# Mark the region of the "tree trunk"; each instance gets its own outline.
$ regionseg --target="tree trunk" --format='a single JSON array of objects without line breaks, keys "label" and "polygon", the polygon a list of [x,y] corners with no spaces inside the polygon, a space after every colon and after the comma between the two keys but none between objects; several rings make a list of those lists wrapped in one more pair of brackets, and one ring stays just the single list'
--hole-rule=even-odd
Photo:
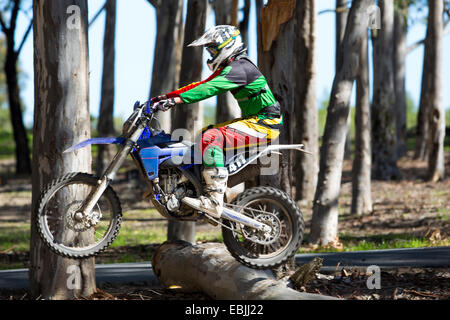
[{"label": "tree trunk", "polygon": [[[241,117],[241,111],[238,104],[236,100],[230,92],[227,92],[218,96],[217,96],[216,119],[216,123],[220,123]],[[216,20],[216,25],[233,25],[237,26],[237,16],[233,16],[233,13],[237,13],[238,5],[237,1],[233,0],[221,0],[219,1],[215,0],[213,4]]]},{"label": "tree trunk", "polygon": [[424,55],[423,71],[421,89],[421,93],[417,118],[416,133],[416,139],[415,146],[414,159],[419,160],[426,160],[428,153],[429,127],[428,114],[427,105],[428,107],[429,90],[428,86],[430,82],[425,79],[428,74],[427,70],[429,70],[431,65],[432,61],[429,61],[429,56]]},{"label": "tree trunk", "polygon": [[23,121],[23,117],[21,107],[21,103],[19,91],[17,65],[17,56],[14,50],[14,41],[11,42],[8,38],[8,44],[6,57],[4,67],[7,85],[9,106],[10,110],[10,116],[12,125],[15,144],[16,170],[16,174],[22,174],[27,175],[31,174],[30,149],[26,130]]},{"label": "tree trunk", "polygon": [[262,59],[261,57],[263,52],[262,45],[262,35],[261,18],[262,10],[264,6],[264,4],[263,0],[255,0],[256,14],[257,32],[257,36],[258,64],[260,64]]},{"label": "tree trunk", "polygon": [[396,135],[396,119],[395,104],[394,81],[394,48],[393,44],[394,26],[394,4],[393,0],[380,0],[379,4],[381,11],[381,29],[378,30],[376,36],[372,37],[373,46],[374,82],[372,109],[372,134],[373,178],[383,180],[389,180],[402,178],[397,166]]},{"label": "tree trunk", "polygon": [[367,10],[372,1],[368,0],[353,1],[350,11],[346,30],[342,46],[343,54],[342,64],[336,74],[333,85],[328,109],[320,159],[320,168],[317,187],[314,201],[311,227],[310,242],[325,245],[337,240],[338,202],[340,190],[347,124],[350,100],[354,81],[359,71],[359,58],[361,47],[361,34],[367,31],[368,21]]},{"label": "tree trunk", "polygon": [[[179,83],[180,69],[183,40],[183,0],[165,0],[164,3],[152,1],[152,4],[155,6],[157,19],[157,26],[156,43],[153,63],[152,80],[150,95],[152,97],[168,93],[178,87]],[[172,128],[171,123],[172,110],[158,113],[158,117],[161,124],[161,128],[166,132],[170,132]]]},{"label": "tree trunk", "polygon": [[[294,84],[295,80],[294,70],[296,61],[292,41],[294,37],[295,23],[294,17],[296,5],[296,1],[292,0],[280,2],[270,0],[266,6],[262,9],[261,16],[261,51],[259,55],[259,64],[262,72],[266,77],[269,85],[275,97],[280,104],[283,117],[283,126],[281,130],[280,144],[293,144],[293,137],[295,116],[294,112],[295,92]],[[291,195],[292,195],[293,166],[293,155],[291,151],[283,151],[280,166],[280,183],[282,190]]]},{"label": "tree trunk", "polygon": [[311,0],[297,2],[295,14],[297,26],[294,41],[296,61],[295,68],[295,82],[296,86],[295,93],[295,129],[294,142],[304,144],[307,150],[314,154],[310,155],[298,152],[295,153],[295,170],[296,200],[302,200],[309,203],[313,200],[315,190],[317,183],[319,150],[318,141],[318,114],[316,100],[316,61],[315,57],[316,21],[315,2]]},{"label": "tree trunk", "polygon": [[407,143],[406,138],[407,133],[406,116],[407,111],[406,94],[405,73],[405,69],[407,50],[407,46],[406,42],[407,38],[407,29],[408,1],[403,0],[398,2],[395,12],[394,25],[394,69],[395,67],[394,76],[395,98],[396,122],[397,156],[400,157],[407,155]]},{"label": "tree trunk", "polygon": [[[342,63],[343,54],[342,49],[342,44],[345,33],[346,26],[348,17],[348,13],[347,0],[336,0],[336,38],[335,42],[336,44],[336,48],[335,71],[339,70],[340,66]],[[349,113],[347,128],[345,147],[344,155],[345,159],[350,159],[351,155],[351,148],[350,150],[351,141],[350,132],[351,114]]]},{"label": "tree trunk", "polygon": [[23,122],[23,118],[21,106],[20,92],[18,78],[17,61],[24,42],[28,36],[31,26],[27,30],[18,49],[16,51],[16,32],[18,16],[21,4],[20,0],[10,1],[10,5],[4,10],[10,10],[9,23],[7,27],[3,18],[3,12],[0,18],[1,24],[1,31],[4,33],[6,42],[6,56],[3,68],[6,78],[8,100],[10,112],[10,116],[15,144],[16,170],[16,174],[31,175],[30,150],[26,129]]},{"label": "tree trunk", "polygon": [[[116,0],[107,0],[105,9],[106,14],[103,51],[103,64],[102,87],[101,99],[98,124],[97,128],[99,137],[113,136],[115,135],[113,111],[114,111],[114,100],[115,90],[114,86],[115,82],[115,36],[116,14]],[[115,145],[98,145],[98,151],[97,166],[96,170],[98,176],[102,175],[104,171],[114,156],[117,152],[117,149]]]},{"label": "tree trunk", "polygon": [[335,37],[336,37],[335,41],[336,49],[336,73],[338,69],[339,71],[339,67],[342,63],[343,54],[342,49],[342,43],[344,38],[346,27],[348,16],[347,0],[336,0],[336,32]]},{"label": "tree trunk", "polygon": [[428,175],[428,179],[434,182],[444,179],[445,175],[444,149],[445,127],[445,111],[443,101],[442,79],[443,57],[443,16],[444,0],[438,0],[436,1],[429,1],[429,13],[427,37],[425,47],[425,55],[430,60],[429,68],[423,71],[427,74],[425,81],[429,82],[427,86],[427,94],[428,98],[426,102],[428,112],[429,134]]},{"label": "tree trunk", "polygon": [[214,299],[221,300],[334,300],[335,298],[313,294],[300,292],[287,287],[285,283],[276,279],[271,270],[257,270],[248,268],[236,261],[222,244],[206,243],[193,246],[187,243],[179,242],[166,242],[157,249],[152,258],[152,266],[155,274],[165,287],[180,286],[180,290],[184,292],[202,292]]},{"label": "tree trunk", "polygon": [[[40,193],[45,185],[55,178],[67,173],[76,171],[89,172],[91,161],[90,148],[83,148],[73,153],[63,154],[62,152],[73,144],[90,137],[90,118],[88,102],[88,25],[87,0],[33,1],[35,82],[35,104],[33,136],[32,212],[32,222],[38,205]],[[29,274],[30,288],[33,297],[40,297],[46,299],[70,299],[76,296],[89,296],[96,290],[95,279],[94,258],[79,260],[66,259],[52,253],[40,239],[34,223],[31,223],[30,247],[30,270]],[[78,280],[73,283],[74,276]]]},{"label": "tree trunk", "polygon": [[[203,47],[186,47],[204,33],[208,8],[208,0],[188,0],[187,16],[185,26],[183,50],[180,77],[180,84],[184,85],[201,80],[202,74],[202,65]],[[184,128],[190,133],[191,137],[185,137],[190,140],[201,132],[203,121],[203,107],[201,102],[188,105],[180,105],[173,109],[174,115],[172,124],[173,128]],[[178,239],[187,241],[193,243],[195,240],[195,223],[191,222],[169,221],[168,230],[168,239],[173,240]]]},{"label": "tree trunk", "polygon": [[249,44],[248,35],[249,26],[250,18],[251,4],[251,0],[244,0],[244,6],[242,10],[243,12],[243,18],[239,23],[239,29],[241,33],[243,40],[243,41],[247,48],[248,48]]},{"label": "tree trunk", "polygon": [[368,49],[368,35],[366,31],[362,36],[359,72],[356,82],[356,94],[355,135],[355,153],[352,171],[352,200],[351,213],[360,215],[372,212],[371,183],[371,142],[370,129],[371,125],[370,114],[370,97]]},{"label": "tree trunk", "polygon": [[[423,71],[422,76],[421,93],[417,118],[416,135],[416,139],[414,157],[417,160],[424,160],[427,158],[428,152],[429,129],[428,112],[427,108],[428,104],[429,94],[429,90],[428,86],[430,82],[427,78],[430,74],[428,71],[431,67],[433,61],[430,60],[431,56],[426,54],[425,50],[424,55]],[[427,35],[425,39],[425,43],[428,36],[428,29],[427,31]]]}]

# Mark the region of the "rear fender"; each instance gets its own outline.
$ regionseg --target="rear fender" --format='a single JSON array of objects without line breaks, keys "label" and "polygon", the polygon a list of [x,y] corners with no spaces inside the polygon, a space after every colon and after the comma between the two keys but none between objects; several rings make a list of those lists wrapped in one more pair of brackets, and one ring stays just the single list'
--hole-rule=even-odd
[{"label": "rear fender", "polygon": [[235,156],[228,162],[227,161],[226,167],[228,171],[230,176],[236,174],[249,165],[256,162],[257,159],[265,155],[272,153],[280,154],[280,150],[295,150],[303,152],[311,155],[312,153],[304,149],[304,144],[297,144],[295,145],[270,145],[266,147],[260,151],[255,153],[248,158],[245,157],[242,153]]}]

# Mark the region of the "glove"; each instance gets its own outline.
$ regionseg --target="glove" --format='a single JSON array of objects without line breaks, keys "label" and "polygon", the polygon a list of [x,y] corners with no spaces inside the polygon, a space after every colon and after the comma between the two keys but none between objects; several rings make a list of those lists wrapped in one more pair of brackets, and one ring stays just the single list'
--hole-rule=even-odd
[{"label": "glove", "polygon": [[144,103],[145,107],[145,111],[148,115],[149,114],[153,111],[151,110],[158,110],[155,107],[155,105],[162,100],[158,97],[154,97]]},{"label": "glove", "polygon": [[155,103],[154,108],[158,110],[160,110],[164,112],[169,110],[171,108],[176,105],[175,100],[174,98],[168,98],[170,99],[162,100],[160,101]]}]

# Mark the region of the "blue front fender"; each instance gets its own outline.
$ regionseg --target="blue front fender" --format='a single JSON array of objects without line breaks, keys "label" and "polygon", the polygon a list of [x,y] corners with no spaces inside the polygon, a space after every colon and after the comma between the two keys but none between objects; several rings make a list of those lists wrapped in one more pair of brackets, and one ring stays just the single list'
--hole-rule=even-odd
[{"label": "blue front fender", "polygon": [[81,142],[71,147],[63,152],[64,153],[68,153],[87,146],[93,144],[120,144],[122,145],[125,141],[127,139],[120,137],[101,137],[97,138],[92,138]]}]

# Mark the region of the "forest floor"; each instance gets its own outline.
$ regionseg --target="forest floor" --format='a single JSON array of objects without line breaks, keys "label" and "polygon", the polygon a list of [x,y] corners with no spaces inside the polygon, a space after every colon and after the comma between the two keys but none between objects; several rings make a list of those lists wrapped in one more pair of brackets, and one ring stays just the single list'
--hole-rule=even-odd
[{"label": "forest floor", "polygon": [[[339,237],[332,246],[326,248],[309,245],[307,241],[311,219],[311,208],[302,205],[306,226],[305,242],[300,252],[346,251],[411,247],[438,246],[448,246],[450,233],[450,153],[446,152],[447,179],[436,184],[425,181],[427,163],[406,157],[399,160],[398,164],[404,178],[399,181],[372,181],[373,213],[361,216],[350,215],[351,195],[351,161],[345,161],[339,205]],[[367,276],[363,270],[346,270],[315,279],[299,290],[348,299],[367,300],[390,299],[438,299],[450,299],[450,269],[423,269],[403,268],[381,270],[381,289],[367,289]],[[14,268],[28,267],[29,215],[31,204],[31,187],[28,179],[17,178],[10,174],[12,162],[8,160],[0,160],[0,266]],[[123,228],[127,225],[134,230],[141,228],[146,232],[146,236],[139,235],[134,242],[116,239],[117,243],[96,259],[96,263],[149,261],[154,250],[164,239],[167,222],[153,213],[148,219],[143,219],[139,212],[148,213],[148,204],[139,199],[136,187],[125,178],[114,186],[123,203],[124,212],[131,212],[128,216],[124,214]],[[132,285],[119,285],[99,285],[99,292],[90,299],[127,299],[138,300],[155,299],[159,300],[210,299],[202,294],[184,294],[172,290]],[[196,227],[199,241],[221,241],[220,230],[199,222]],[[0,299],[28,299],[27,291],[16,291],[0,290]],[[123,237],[133,237],[134,233],[124,231]],[[153,239],[149,232],[161,235]],[[124,255],[129,260],[123,261]]]}]

